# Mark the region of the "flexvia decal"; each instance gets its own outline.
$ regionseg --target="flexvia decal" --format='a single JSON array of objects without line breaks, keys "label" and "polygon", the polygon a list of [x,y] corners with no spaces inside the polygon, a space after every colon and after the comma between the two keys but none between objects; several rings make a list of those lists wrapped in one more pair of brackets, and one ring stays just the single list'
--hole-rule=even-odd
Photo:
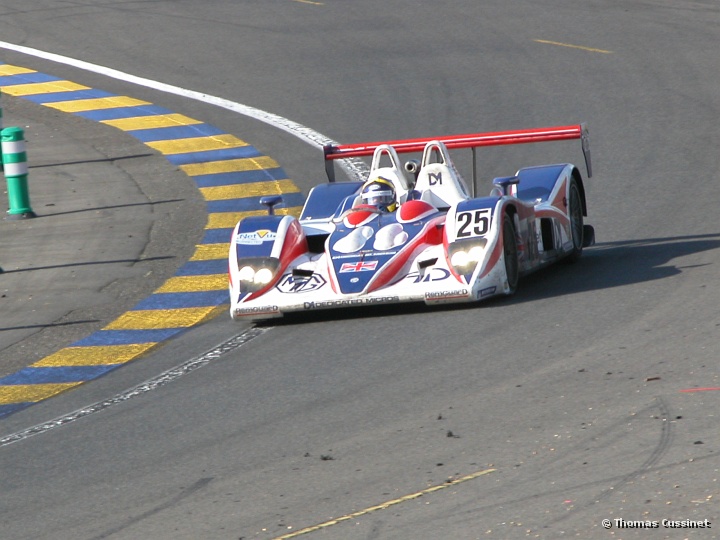
[{"label": "flexvia decal", "polygon": [[261,245],[263,242],[274,241],[277,236],[275,232],[268,230],[259,230],[251,232],[239,233],[236,238],[236,243],[244,245]]}]

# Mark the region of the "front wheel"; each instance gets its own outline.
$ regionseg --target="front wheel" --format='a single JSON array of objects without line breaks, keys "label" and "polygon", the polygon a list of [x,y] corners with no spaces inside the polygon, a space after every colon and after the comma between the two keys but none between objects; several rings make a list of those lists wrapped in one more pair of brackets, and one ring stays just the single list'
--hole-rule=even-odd
[{"label": "front wheel", "polygon": [[507,282],[507,294],[513,294],[516,292],[519,280],[519,273],[518,250],[516,232],[512,215],[505,214],[503,221],[503,248],[504,260]]}]

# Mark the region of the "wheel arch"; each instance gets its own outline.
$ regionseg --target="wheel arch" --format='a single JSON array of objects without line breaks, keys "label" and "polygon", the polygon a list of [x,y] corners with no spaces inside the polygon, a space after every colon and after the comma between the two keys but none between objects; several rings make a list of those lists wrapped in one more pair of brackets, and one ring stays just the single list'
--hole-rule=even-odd
[{"label": "wheel arch", "polygon": [[514,203],[512,202],[508,202],[504,205],[503,212],[501,213],[507,214],[514,218],[514,216],[518,214],[518,209]]},{"label": "wheel arch", "polygon": [[[501,237],[502,241],[503,259],[505,267],[506,280],[505,281],[505,294],[510,295],[514,294],[518,287],[520,277],[522,273],[519,263],[518,248],[517,237],[513,238],[507,238],[505,228],[506,216],[508,219],[510,230],[514,235],[517,235],[517,223],[519,211],[515,204],[508,202],[504,206],[502,212],[499,212],[498,223],[501,229],[502,233]],[[513,255],[511,262],[508,259],[508,251],[507,246],[508,241],[513,247],[511,251]],[[510,276],[509,265],[513,267],[513,276]]]},{"label": "wheel arch", "polygon": [[573,167],[572,173],[571,174],[573,179],[575,180],[579,190],[582,204],[583,216],[587,217],[588,215],[587,208],[586,193],[584,184],[581,173],[577,167]]}]

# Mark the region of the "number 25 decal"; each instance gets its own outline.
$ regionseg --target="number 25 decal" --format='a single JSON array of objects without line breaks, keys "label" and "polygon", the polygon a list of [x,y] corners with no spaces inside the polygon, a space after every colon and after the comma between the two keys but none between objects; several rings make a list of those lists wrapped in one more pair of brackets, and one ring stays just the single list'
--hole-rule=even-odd
[{"label": "number 25 decal", "polygon": [[457,238],[465,238],[485,235],[489,229],[491,213],[491,209],[479,209],[475,210],[462,212],[456,214],[456,219],[459,226],[457,233]]}]

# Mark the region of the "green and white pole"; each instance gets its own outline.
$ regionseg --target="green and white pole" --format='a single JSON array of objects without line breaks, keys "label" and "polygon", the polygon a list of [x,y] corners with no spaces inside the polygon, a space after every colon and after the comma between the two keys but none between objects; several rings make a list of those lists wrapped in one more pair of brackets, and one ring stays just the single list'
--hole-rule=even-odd
[{"label": "green and white pole", "polygon": [[24,137],[24,131],[18,127],[9,127],[0,130],[0,146],[2,154],[2,158],[7,185],[9,207],[7,219],[16,220],[36,217],[35,213],[31,210],[28,186],[28,170],[26,148]]},{"label": "green and white pole", "polygon": [[[0,101],[0,132],[2,129],[2,104]],[[2,159],[0,159],[0,170],[4,169],[3,168]],[[0,273],[3,273],[3,270],[1,266],[0,269]],[[1,90],[0,93],[0,99],[2,95],[2,94]]]},{"label": "green and white pole", "polygon": [[[3,113],[1,99],[0,102],[0,132],[3,128]],[[0,158],[0,171],[4,170],[3,169],[3,163],[1,157]],[[2,97],[2,93],[0,90],[0,98]]]},{"label": "green and white pole", "polygon": [[[2,125],[3,127],[2,120],[2,105],[0,101],[0,132],[2,129]],[[0,170],[4,169],[3,168],[3,165],[1,157],[0,159]],[[2,273],[4,272],[1,266],[0,268],[0,273]],[[2,95],[2,94],[1,90],[0,93],[0,99]]]}]

